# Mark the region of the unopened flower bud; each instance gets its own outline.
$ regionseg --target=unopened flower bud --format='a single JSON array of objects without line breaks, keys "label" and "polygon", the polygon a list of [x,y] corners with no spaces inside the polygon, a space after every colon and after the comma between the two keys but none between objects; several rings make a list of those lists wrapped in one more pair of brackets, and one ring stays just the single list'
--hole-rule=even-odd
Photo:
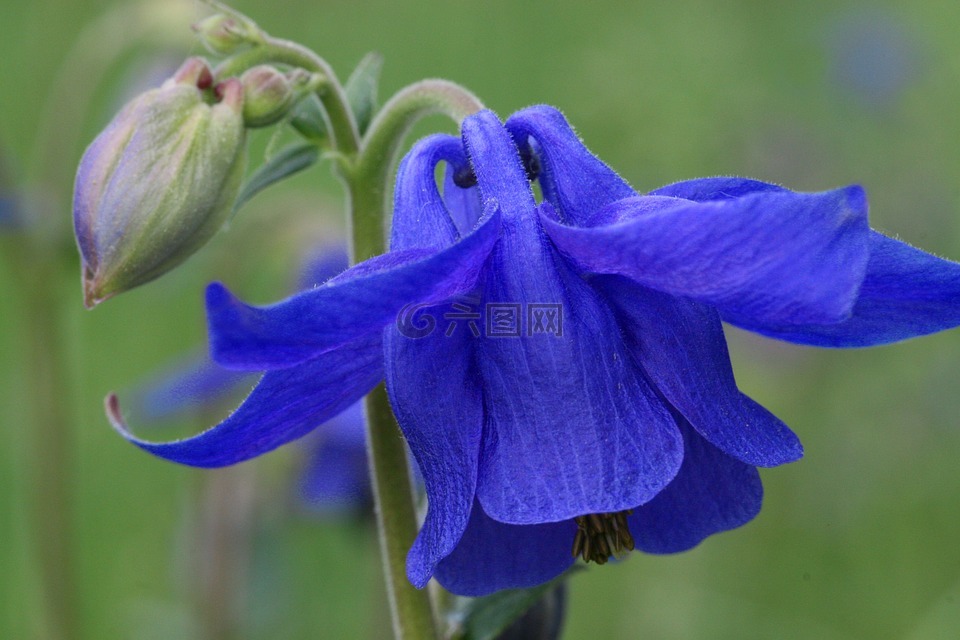
[{"label": "unopened flower bud", "polygon": [[129,102],[87,149],[78,168],[74,196],[74,227],[82,259],[85,305],[89,308],[111,296],[147,282],[174,268],[199,249],[220,227],[230,213],[240,185],[244,167],[243,91],[238,79],[229,79],[216,87],[217,102],[209,105],[204,99],[204,88],[212,85],[211,71],[200,58],[189,59],[162,87],[148,91]]},{"label": "unopened flower bud", "polygon": [[301,69],[295,69],[285,74],[270,65],[260,65],[247,70],[240,78],[244,88],[244,108],[243,113],[245,125],[251,128],[269,126],[279,121],[289,113],[296,102],[308,92],[313,90],[320,81],[320,77]]},{"label": "unopened flower bud", "polygon": [[263,32],[253,21],[238,13],[233,12],[229,14],[221,13],[215,14],[201,20],[192,27],[205,47],[212,53],[216,55],[230,55],[247,47],[264,42]]}]

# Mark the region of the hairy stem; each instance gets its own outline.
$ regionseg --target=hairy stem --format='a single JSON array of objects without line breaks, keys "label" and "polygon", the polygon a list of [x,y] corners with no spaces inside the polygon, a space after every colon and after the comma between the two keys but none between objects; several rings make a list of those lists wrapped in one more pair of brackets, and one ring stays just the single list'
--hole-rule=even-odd
[{"label": "hairy stem", "polygon": [[[471,92],[451,82],[443,80],[424,80],[405,87],[392,96],[373,120],[364,138],[354,172],[353,181],[367,186],[366,191],[353,194],[355,198],[362,198],[361,202],[355,203],[353,222],[367,229],[380,229],[381,235],[389,210],[387,194],[391,177],[405,136],[420,119],[435,114],[446,115],[459,125],[465,117],[482,109],[483,105]],[[372,236],[355,241],[355,261],[361,261],[383,252],[383,243]]]}]

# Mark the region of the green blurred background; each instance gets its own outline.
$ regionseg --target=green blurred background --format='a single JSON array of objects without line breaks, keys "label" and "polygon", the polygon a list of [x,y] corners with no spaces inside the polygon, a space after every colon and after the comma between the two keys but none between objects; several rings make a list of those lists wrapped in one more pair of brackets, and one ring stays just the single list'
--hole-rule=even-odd
[{"label": "green blurred background", "polygon": [[[960,260],[960,3],[943,1],[774,3],[761,1],[591,2],[571,1],[400,2],[247,0],[236,4],[272,34],[302,42],[326,57],[343,78],[369,49],[386,56],[381,97],[422,77],[445,77],[466,85],[502,116],[539,101],[561,106],[588,146],[642,191],[684,178],[722,174],[747,175],[808,191],[858,182],[869,191],[873,226],[940,255]],[[680,556],[634,555],[626,562],[582,572],[571,581],[567,638],[960,638],[960,334],[956,331],[868,351],[825,351],[774,343],[730,329],[728,335],[740,386],[792,426],[806,445],[804,461],[764,472],[766,504],[757,520]],[[319,518],[299,509],[290,484],[301,450],[291,446],[230,471],[198,471],[155,460],[117,437],[103,417],[102,399],[109,390],[123,391],[204,341],[203,284],[221,278],[247,299],[265,303],[280,296],[298,252],[284,244],[293,236],[337,234],[342,195],[328,168],[319,167],[257,197],[204,252],[175,273],[87,312],[82,309],[79,270],[71,251],[65,275],[43,284],[56,292],[67,356],[63,369],[71,426],[61,437],[69,463],[55,466],[69,477],[66,516],[83,639],[199,638],[203,623],[195,532],[232,499],[243,505],[237,537],[251,560],[231,583],[242,594],[235,613],[252,638],[385,638],[389,633],[374,536],[364,520]],[[153,1],[147,30],[127,13],[87,40],[103,55],[124,38],[145,44],[122,48],[99,84],[96,54],[70,72],[65,90],[51,87],[84,26],[118,5],[105,1],[45,0],[39,3],[4,3],[0,13],[0,140],[14,185],[27,186],[58,226],[69,227],[71,174],[83,149],[121,103],[124,86],[201,49],[190,42],[191,5]],[[53,638],[38,578],[36,477],[56,477],[42,451],[48,436],[29,430],[29,398],[23,293],[14,286],[25,277],[3,260],[0,277],[0,638]],[[278,216],[312,231],[278,237]],[[184,421],[155,437],[197,431],[203,421]],[[182,48],[156,45],[172,27],[181,35]],[[255,166],[268,139],[258,134],[250,159]],[[23,242],[8,232],[0,247],[8,253]],[[451,128],[439,118],[421,129]]]}]

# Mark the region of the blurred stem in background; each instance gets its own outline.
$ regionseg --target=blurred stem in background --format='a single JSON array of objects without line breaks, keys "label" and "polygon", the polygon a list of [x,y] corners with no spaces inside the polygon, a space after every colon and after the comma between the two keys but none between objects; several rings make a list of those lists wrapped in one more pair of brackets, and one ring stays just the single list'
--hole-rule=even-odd
[{"label": "blurred stem in background", "polygon": [[63,330],[64,304],[57,296],[61,289],[55,284],[76,270],[60,255],[45,250],[50,244],[27,241],[10,247],[11,271],[19,275],[20,299],[9,307],[22,313],[27,333],[27,344],[22,353],[26,361],[21,369],[27,380],[27,427],[22,432],[28,440],[26,451],[32,460],[29,466],[28,527],[35,550],[48,625],[44,631],[51,640],[79,638],[79,613],[77,584],[71,546],[73,527],[72,510],[73,440],[71,431],[72,413],[69,408],[71,384],[66,373],[68,369],[64,360],[66,337]]},{"label": "blurred stem in background", "polygon": [[32,152],[27,162],[26,183],[33,197],[38,197],[38,192],[54,194],[55,198],[40,202],[28,212],[29,223],[37,228],[33,233],[47,233],[73,248],[69,219],[68,197],[77,163],[77,151],[91,102],[123,55],[135,48],[141,50],[150,47],[185,49],[192,44],[192,35],[185,27],[196,15],[196,8],[187,0],[158,0],[115,5],[82,30],[66,54],[60,67],[54,75],[38,120]]},{"label": "blurred stem in background", "polygon": [[24,361],[20,369],[26,378],[27,423],[22,431],[29,442],[29,536],[39,568],[41,594],[46,621],[41,633],[52,640],[70,640],[81,637],[81,600],[75,562],[73,505],[75,462],[74,412],[69,408],[74,386],[66,356],[70,349],[70,337],[65,329],[69,315],[80,309],[75,300],[59,300],[63,282],[76,280],[76,258],[69,213],[70,173],[76,164],[78,139],[93,96],[117,60],[132,47],[148,43],[170,47],[188,43],[183,26],[193,12],[188,1],[166,0],[159,3],[145,2],[114,7],[82,32],[66,56],[49,89],[36,129],[37,133],[19,199],[23,207],[20,224],[7,245],[11,270],[21,298],[7,307],[11,313],[19,313],[27,332],[27,343],[21,352]]},{"label": "blurred stem in background", "polygon": [[203,637],[209,640],[232,640],[244,637],[244,618],[242,609],[245,596],[244,585],[248,584],[254,531],[253,525],[256,499],[256,463],[205,472],[202,476],[198,497],[195,503],[194,529],[191,533],[192,561],[188,571],[191,576],[197,618],[203,631]]}]

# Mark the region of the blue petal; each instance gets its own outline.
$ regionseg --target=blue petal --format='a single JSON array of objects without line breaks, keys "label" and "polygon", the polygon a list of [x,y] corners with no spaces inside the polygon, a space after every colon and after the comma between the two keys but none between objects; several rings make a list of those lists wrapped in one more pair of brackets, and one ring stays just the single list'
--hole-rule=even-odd
[{"label": "blue petal", "polygon": [[535,226],[535,203],[533,194],[520,159],[519,152],[512,139],[495,114],[490,111],[482,111],[465,119],[462,125],[463,140],[484,203],[492,199],[498,201],[505,224]]},{"label": "blue petal", "polygon": [[686,424],[682,418],[678,418],[685,444],[683,465],[676,478],[650,502],[634,510],[628,521],[637,548],[648,553],[664,554],[684,551],[695,546],[710,535],[738,527],[752,520],[759,512],[762,504],[763,490],[759,474],[754,467],[729,457],[711,445]]},{"label": "blue petal", "polygon": [[499,234],[500,215],[491,207],[476,230],[448,248],[436,252],[420,249],[390,252],[359,264],[321,286],[267,307],[252,307],[240,302],[220,283],[212,283],[207,290],[207,306],[211,348],[214,359],[222,365],[237,369],[261,370],[292,366],[389,325],[407,305],[436,303],[473,287],[480,270]]},{"label": "blue petal", "polygon": [[20,228],[23,223],[21,217],[17,200],[11,195],[0,193],[0,232],[15,230]]},{"label": "blue petal", "polygon": [[791,342],[826,347],[863,347],[890,343],[955,327],[960,325],[960,264],[939,258],[872,230],[870,237],[870,255],[865,278],[849,319],[839,324],[794,326],[753,322],[737,317],[723,317],[729,322],[767,336]]},{"label": "blue petal", "polygon": [[773,466],[797,460],[802,456],[803,450],[798,438],[785,424],[738,390],[734,377],[719,316],[715,310],[695,301],[674,297],[646,288],[620,276],[600,276],[593,279],[593,284],[620,312],[621,323],[628,345],[654,385],[703,437],[729,455],[755,466]]},{"label": "blue petal", "polygon": [[572,545],[577,529],[572,521],[533,525],[511,525],[498,522],[488,516],[478,501],[474,504],[468,527],[456,549],[437,565],[436,578],[443,587],[454,594],[473,597],[481,596],[505,589],[527,588],[542,584],[558,576],[573,564]]},{"label": "blue petal", "polygon": [[303,501],[313,509],[321,512],[353,508],[367,507],[372,504],[366,453],[364,448],[347,447],[341,443],[329,441],[321,437],[315,448],[311,453],[300,480],[299,493]]},{"label": "blue petal", "polygon": [[619,176],[586,148],[560,112],[552,107],[541,105],[528,108],[516,113],[507,120],[506,126],[522,149],[527,150],[530,137],[536,142],[536,148],[527,152],[534,153],[541,164],[539,178],[544,198],[555,207],[561,221],[576,226],[584,225],[594,211],[617,200],[636,196],[635,191]]},{"label": "blue petal", "polygon": [[424,587],[433,574],[438,562],[453,550],[466,528],[474,498],[483,421],[483,399],[473,363],[472,334],[463,327],[448,337],[445,331],[438,330],[418,338],[405,337],[393,326],[384,331],[387,389],[392,407],[412,453],[419,465],[424,481],[429,504],[425,521],[406,559],[409,580],[418,588]]},{"label": "blue petal", "polygon": [[251,394],[235,412],[221,423],[200,434],[183,440],[165,443],[146,442],[132,435],[124,423],[116,396],[111,394],[107,399],[107,414],[113,425],[126,439],[156,456],[187,465],[201,467],[218,467],[230,465],[263,454],[304,435],[356,402],[383,378],[382,343],[379,335],[370,335],[295,367],[265,374]]},{"label": "blue petal", "polygon": [[[502,236],[491,255],[483,292],[488,322],[486,338],[478,342],[476,359],[482,379],[486,418],[477,493],[486,513],[502,523],[531,524],[564,520],[586,513],[619,511],[648,501],[674,477],[682,458],[682,442],[670,415],[643,377],[620,338],[614,314],[549,245],[540,228],[527,181],[511,139],[496,117],[484,112],[466,120],[463,127],[468,150],[483,198],[498,200],[505,216]],[[497,304],[517,305],[514,327],[519,335],[498,337],[490,332]],[[543,313],[539,332],[533,315],[538,309]],[[555,325],[550,331],[548,312],[554,313]]]},{"label": "blue petal", "polygon": [[861,188],[854,186],[829,192],[806,194],[775,190],[755,191],[743,197],[699,202],[655,196],[653,209],[649,196],[623,199],[594,214],[597,219],[619,221],[590,228],[564,226],[544,216],[545,231],[560,250],[587,271],[625,275],[646,286],[674,295],[687,297],[716,306],[726,317],[742,322],[796,324],[839,322],[849,317],[866,270],[869,240],[866,200]]},{"label": "blue petal", "polygon": [[363,401],[359,401],[322,425],[322,436],[327,443],[335,443],[340,446],[366,452],[366,424]]},{"label": "blue petal", "polygon": [[648,195],[653,196],[665,196],[679,198],[701,202],[734,199],[761,192],[788,192],[788,190],[777,185],[754,180],[736,177],[712,177],[689,180],[670,184],[651,191]]},{"label": "blue petal", "polygon": [[[466,527],[474,497],[483,415],[481,391],[473,367],[472,333],[465,327],[447,336],[446,330],[436,330],[436,317],[425,304],[408,308],[399,325],[384,330],[387,389],[395,415],[423,475],[429,504],[424,524],[408,555],[407,570],[410,581],[420,589],[427,584],[440,560],[454,548]],[[405,250],[413,247],[450,245],[457,236],[473,227],[463,216],[469,211],[453,198],[445,200],[436,189],[435,168],[440,161],[447,161],[447,173],[466,167],[466,157],[460,139],[449,136],[433,136],[418,143],[404,159],[397,178],[392,240],[392,250]],[[414,311],[420,313],[416,324],[406,325],[407,314],[412,320]],[[439,314],[446,306],[433,309]]]}]

